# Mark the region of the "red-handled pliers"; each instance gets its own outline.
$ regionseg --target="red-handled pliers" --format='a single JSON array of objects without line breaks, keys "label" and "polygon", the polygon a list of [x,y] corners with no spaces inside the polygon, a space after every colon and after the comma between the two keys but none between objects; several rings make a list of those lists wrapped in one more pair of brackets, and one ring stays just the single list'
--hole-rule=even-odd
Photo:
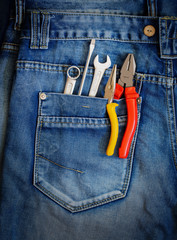
[{"label": "red-handled pliers", "polygon": [[[125,98],[126,100],[127,112],[128,116],[126,129],[121,143],[121,147],[119,149],[119,157],[122,158],[127,158],[129,153],[131,143],[134,136],[137,125],[138,114],[137,109],[137,98],[139,98],[139,94],[136,91],[134,86],[133,85],[133,77],[135,73],[136,64],[135,62],[134,55],[129,53],[123,64],[120,73],[120,77],[116,86],[114,96],[115,99],[120,99],[124,91]],[[125,87],[125,92],[124,90]]]}]

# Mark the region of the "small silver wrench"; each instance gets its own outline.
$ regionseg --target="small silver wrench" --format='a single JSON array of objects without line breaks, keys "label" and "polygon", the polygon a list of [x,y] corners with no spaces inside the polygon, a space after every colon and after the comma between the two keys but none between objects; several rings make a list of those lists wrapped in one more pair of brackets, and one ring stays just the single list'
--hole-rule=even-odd
[{"label": "small silver wrench", "polygon": [[94,75],[91,86],[89,93],[89,96],[93,96],[92,97],[96,96],[101,80],[106,69],[108,69],[111,65],[111,61],[109,56],[107,54],[107,61],[104,63],[100,63],[98,60],[98,55],[97,55],[94,60],[94,64],[95,70]]},{"label": "small silver wrench", "polygon": [[[65,85],[64,94],[71,94],[73,93],[76,81],[79,77],[80,75],[80,69],[76,66],[72,66],[68,68],[67,73],[67,80]],[[76,69],[77,73],[77,75],[73,77],[70,75],[70,70],[72,69]]]}]

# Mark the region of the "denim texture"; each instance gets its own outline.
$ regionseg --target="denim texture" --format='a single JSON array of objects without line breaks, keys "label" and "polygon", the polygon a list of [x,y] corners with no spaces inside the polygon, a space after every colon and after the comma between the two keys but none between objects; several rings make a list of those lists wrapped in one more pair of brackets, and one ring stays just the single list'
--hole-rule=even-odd
[{"label": "denim texture", "polygon": [[6,34],[1,48],[0,61],[1,70],[0,81],[0,107],[1,111],[0,120],[0,166],[2,162],[4,148],[6,131],[7,125],[8,114],[9,104],[14,75],[16,67],[16,62],[18,54],[19,42],[19,33],[13,30],[13,27],[14,23],[13,19],[10,19],[8,28],[6,30]]},{"label": "denim texture", "polygon": [[[31,239],[104,240],[110,239],[137,240],[147,239],[158,240],[177,240],[177,130],[176,126],[177,98],[176,20],[174,12],[175,0],[169,4],[165,15],[165,2],[153,1],[136,1],[141,4],[131,1],[128,7],[126,1],[89,1],[87,5],[82,5],[80,1],[71,1],[70,5],[64,1],[26,1],[25,22],[15,30],[17,39],[12,38],[16,19],[11,19],[1,53],[1,73],[7,78],[2,78],[1,83],[6,82],[8,92],[3,95],[8,96],[7,105],[2,111],[8,113],[7,133],[2,136],[6,140],[3,155],[1,178],[0,231],[1,239]],[[136,73],[134,77],[134,84],[141,100],[138,105],[138,125],[131,146],[128,158],[122,160],[117,155],[126,126],[127,118],[126,102],[123,96],[120,100],[113,100],[120,105],[116,108],[119,122],[119,137],[114,155],[110,157],[106,156],[106,150],[110,134],[110,124],[106,109],[107,100],[103,98],[104,90],[114,64],[118,65],[117,78],[120,74],[120,69],[128,53],[133,53],[136,61]],[[110,68],[106,70],[102,80],[96,97],[88,97],[90,87],[94,72],[93,60],[98,53],[100,62],[104,62],[108,54],[112,63]],[[81,75],[77,81],[73,95],[67,95],[63,94],[67,76],[67,68],[74,64],[81,69]],[[91,38],[96,39],[96,45],[89,66],[83,90],[82,96],[77,96],[86,60]],[[156,31],[154,36],[148,37],[144,34],[143,30],[146,25],[153,25]],[[16,52],[15,57],[11,58],[14,50]]]}]

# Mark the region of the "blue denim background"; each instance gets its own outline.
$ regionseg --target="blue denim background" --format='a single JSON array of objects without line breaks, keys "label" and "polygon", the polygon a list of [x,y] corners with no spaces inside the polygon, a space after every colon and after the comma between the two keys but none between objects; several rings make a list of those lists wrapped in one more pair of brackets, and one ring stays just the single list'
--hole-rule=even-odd
[{"label": "blue denim background", "polygon": [[[176,18],[139,16],[135,15],[146,15],[144,0],[140,9],[138,4],[129,9],[123,0],[121,13],[134,15],[126,16],[111,14],[82,13],[82,5],[77,5],[81,13],[62,13],[54,11],[41,12],[35,7],[42,3],[43,8],[55,7],[64,11],[65,4],[58,5],[48,1],[32,3],[27,1],[27,6],[35,9],[36,22],[31,21],[31,12],[27,10],[25,21],[20,34],[20,42],[15,74],[12,73],[15,57],[12,65],[3,64],[1,68],[2,73],[13,75],[13,87],[8,88],[11,92],[7,134],[2,169],[0,235],[2,239],[109,239],[166,239],[175,240],[177,236],[177,191],[176,184],[177,176],[176,172],[177,164],[176,106],[177,82],[176,63]],[[106,101],[103,97],[104,89],[114,63],[120,68],[128,52],[134,53],[137,65],[134,83],[142,98],[141,109],[139,105],[139,125],[128,159],[119,159],[116,151],[114,156],[110,158],[104,155],[110,130],[108,117],[106,113]],[[76,96],[79,88],[79,79],[73,96],[63,96],[63,92],[66,79],[66,70],[71,65],[78,65],[83,71],[91,38],[96,38],[96,46],[91,61],[83,91],[83,97]],[[104,61],[108,53],[112,62],[111,68],[106,71],[100,86],[97,98],[88,98],[88,93],[94,71],[93,66],[93,60],[98,53],[100,61]],[[93,197],[98,202],[97,198],[102,195],[121,190],[125,196],[121,199],[109,199],[96,205],[89,205],[90,209],[80,208],[80,212],[74,213],[61,200],[73,205],[79,200],[89,200]],[[126,123],[126,105],[123,97],[117,110],[121,124],[117,150],[120,145]],[[3,62],[7,62],[17,46],[5,44],[2,50],[1,57]],[[175,8],[170,3],[165,10],[165,4],[157,1],[158,9],[163,9],[159,15],[174,15]],[[50,21],[49,36],[45,30],[40,36],[41,20],[47,19],[46,14],[51,16]],[[154,25],[156,33],[151,39],[144,35],[143,30],[146,25]],[[81,126],[74,126],[76,122],[88,124],[93,122],[104,123],[105,127],[82,126],[85,131],[80,131]],[[46,41],[48,49],[40,49],[41,36]],[[46,92],[47,98],[42,103],[39,97],[40,92]],[[120,6],[114,2],[110,2],[110,6],[117,11]],[[8,34],[5,42],[16,43],[11,38],[12,34]],[[36,45],[36,49],[32,48],[31,33]],[[37,163],[35,158],[40,154],[44,156]],[[92,9],[99,7],[92,2]],[[4,78],[7,83],[12,77]],[[12,33],[13,24],[8,27]],[[39,144],[39,132],[42,137]],[[66,147],[68,143],[69,147],[68,153]],[[122,184],[125,179],[126,185]],[[129,174],[127,178],[127,169]]]}]

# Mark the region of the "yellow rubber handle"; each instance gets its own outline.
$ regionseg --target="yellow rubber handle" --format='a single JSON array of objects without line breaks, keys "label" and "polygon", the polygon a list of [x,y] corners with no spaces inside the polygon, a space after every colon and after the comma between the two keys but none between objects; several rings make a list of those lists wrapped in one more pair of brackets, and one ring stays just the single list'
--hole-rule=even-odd
[{"label": "yellow rubber handle", "polygon": [[111,124],[111,133],[108,146],[106,152],[107,156],[112,156],[114,154],[114,150],[117,142],[118,136],[119,127],[118,124],[118,120],[115,108],[119,105],[116,103],[108,103],[110,104],[106,104],[108,105],[106,106],[109,117]]}]

